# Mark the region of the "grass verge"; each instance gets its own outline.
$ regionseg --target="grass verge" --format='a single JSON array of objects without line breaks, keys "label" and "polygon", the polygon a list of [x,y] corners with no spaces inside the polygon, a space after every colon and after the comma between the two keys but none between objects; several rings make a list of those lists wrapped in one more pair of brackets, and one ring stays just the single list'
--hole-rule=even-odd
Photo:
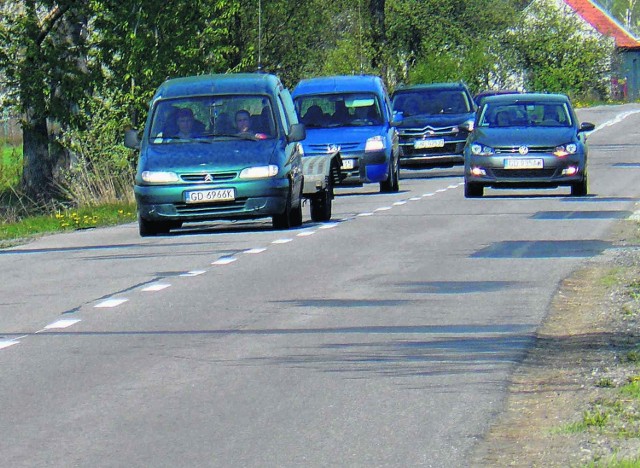
[{"label": "grass verge", "polygon": [[135,204],[125,203],[116,203],[78,209],[60,210],[53,214],[48,214],[29,216],[13,222],[0,222],[0,249],[24,243],[45,234],[114,225],[130,222],[136,220],[136,209]]}]

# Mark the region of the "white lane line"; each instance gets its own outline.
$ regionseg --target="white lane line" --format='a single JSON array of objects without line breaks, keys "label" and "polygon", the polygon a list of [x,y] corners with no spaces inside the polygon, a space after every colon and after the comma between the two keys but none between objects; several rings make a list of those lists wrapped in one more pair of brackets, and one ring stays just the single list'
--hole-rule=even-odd
[{"label": "white lane line", "polygon": [[421,196],[423,197],[431,197],[435,195],[435,193],[426,193]]},{"label": "white lane line", "polygon": [[394,206],[399,206],[403,205],[407,203],[405,200],[401,200],[403,201],[398,201],[393,203]]},{"label": "white lane line", "polygon": [[125,298],[119,299],[111,298],[113,299],[108,299],[99,303],[94,306],[96,308],[111,308],[116,307],[128,301],[129,300]]},{"label": "white lane line", "polygon": [[20,341],[14,340],[0,340],[0,349],[3,349],[20,343]]},{"label": "white lane line", "polygon": [[421,200],[421,197],[412,197],[408,199],[411,201],[417,201]]},{"label": "white lane line", "polygon": [[167,288],[171,286],[171,284],[165,283],[155,283],[140,289],[144,292],[153,292],[160,291]]},{"label": "white lane line", "polygon": [[620,122],[629,116],[640,112],[640,110],[632,110],[630,111],[624,112],[618,115],[614,118],[597,126],[590,134],[592,134],[606,127],[614,125]]},{"label": "white lane line", "polygon": [[456,184],[454,185],[450,185],[446,188],[449,189],[454,189],[458,187],[459,185],[460,184]]},{"label": "white lane line", "polygon": [[303,231],[297,234],[297,237],[305,237],[310,236],[316,233],[315,232],[315,231],[310,230],[308,231]]},{"label": "white lane line", "polygon": [[44,328],[45,330],[52,329],[61,329],[66,328],[75,324],[81,321],[80,319],[61,319],[48,325]]},{"label": "white lane line", "polygon": [[258,254],[263,252],[267,250],[268,249],[264,248],[260,247],[261,248],[254,248],[248,249],[243,252],[246,254]]},{"label": "white lane line", "polygon": [[326,223],[328,224],[323,224],[319,226],[319,229],[330,229],[334,228],[338,226],[338,223]]},{"label": "white lane line", "polygon": [[442,188],[437,190],[436,189],[436,193],[440,193],[445,191],[448,189],[446,188]]},{"label": "white lane line", "polygon": [[272,242],[272,244],[285,244],[293,241],[293,239],[287,238],[282,238],[284,239],[279,239]]},{"label": "white lane line", "polygon": [[392,207],[382,207],[375,209],[374,212],[386,211],[392,209]]},{"label": "white lane line", "polygon": [[357,217],[364,217],[371,216],[374,214],[371,212],[367,212],[363,213],[360,213],[355,216]]},{"label": "white lane line", "polygon": [[198,276],[203,274],[206,273],[206,270],[193,270],[186,273],[183,273],[178,276],[183,277],[189,277]]},{"label": "white lane line", "polygon": [[226,265],[234,262],[238,259],[234,257],[222,257],[217,260],[213,262],[212,261],[212,265]]}]

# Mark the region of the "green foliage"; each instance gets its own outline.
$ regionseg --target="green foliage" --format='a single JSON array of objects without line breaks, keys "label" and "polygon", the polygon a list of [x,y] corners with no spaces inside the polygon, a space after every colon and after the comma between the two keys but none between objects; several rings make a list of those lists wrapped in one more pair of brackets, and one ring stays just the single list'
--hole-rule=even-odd
[{"label": "green foliage", "polygon": [[16,186],[19,182],[22,171],[22,148],[19,147],[0,145],[0,191],[2,191]]},{"label": "green foliage", "polygon": [[569,20],[575,14],[566,6],[556,7],[554,2],[548,0],[532,3],[530,8],[526,10],[527,15],[507,37],[508,46],[514,50],[517,62],[525,72],[524,76],[525,88],[532,91],[549,92],[563,92],[578,98],[602,98],[606,96],[608,84],[604,78],[610,69],[613,46],[612,40],[590,35],[579,19]]},{"label": "green foliage", "polygon": [[105,96],[97,95],[83,101],[80,114],[87,119],[86,130],[70,129],[61,136],[60,143],[68,152],[72,159],[68,169],[62,170],[59,185],[61,192],[66,196],[67,200],[77,206],[91,206],[121,202],[133,202],[132,188],[134,172],[133,152],[122,145],[124,129],[128,124],[128,117],[124,108],[118,105],[119,99],[118,92]]}]

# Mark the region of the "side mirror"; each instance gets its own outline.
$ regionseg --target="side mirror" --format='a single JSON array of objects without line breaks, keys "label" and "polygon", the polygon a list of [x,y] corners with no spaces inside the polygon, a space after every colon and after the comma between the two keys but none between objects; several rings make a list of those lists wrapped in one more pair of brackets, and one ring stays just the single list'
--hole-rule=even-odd
[{"label": "side mirror", "polygon": [[580,125],[578,132],[589,132],[594,130],[595,129],[595,125],[593,123],[589,122],[582,122]]},{"label": "side mirror", "polygon": [[297,124],[292,124],[287,138],[289,142],[296,142],[304,140],[306,137],[306,129],[304,124],[299,123]]},{"label": "side mirror", "polygon": [[399,111],[394,111],[392,117],[391,126],[396,126],[400,125],[403,121],[404,120],[404,116],[403,112]]},{"label": "side mirror", "polygon": [[125,131],[124,146],[133,149],[140,149],[140,142],[137,129],[130,129]]}]

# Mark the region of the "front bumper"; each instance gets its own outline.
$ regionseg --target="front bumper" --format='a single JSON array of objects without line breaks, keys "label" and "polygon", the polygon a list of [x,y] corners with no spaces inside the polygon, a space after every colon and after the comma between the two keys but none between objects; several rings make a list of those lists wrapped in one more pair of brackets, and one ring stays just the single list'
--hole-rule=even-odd
[{"label": "front bumper", "polygon": [[[289,181],[285,178],[231,183],[223,185],[213,185],[203,184],[195,186],[191,185],[135,185],[134,189],[139,215],[143,218],[150,221],[205,221],[223,219],[235,220],[240,219],[248,219],[272,216],[284,212],[289,192]],[[186,203],[184,194],[188,191],[217,189],[221,188],[235,188],[235,200],[201,203]]]},{"label": "front bumper", "polygon": [[469,183],[477,183],[484,186],[501,187],[549,187],[568,186],[583,180],[586,174],[586,165],[583,158],[579,155],[573,155],[569,157],[560,158],[550,154],[536,154],[524,159],[543,161],[540,168],[522,168],[514,169],[508,168],[505,155],[487,157],[467,155],[465,162],[465,180]]},{"label": "front bumper", "polygon": [[385,151],[374,151],[370,152],[344,152],[340,154],[343,164],[341,168],[341,174],[343,178],[340,185],[349,185],[378,182],[387,180],[389,172],[389,162],[390,158]]}]

